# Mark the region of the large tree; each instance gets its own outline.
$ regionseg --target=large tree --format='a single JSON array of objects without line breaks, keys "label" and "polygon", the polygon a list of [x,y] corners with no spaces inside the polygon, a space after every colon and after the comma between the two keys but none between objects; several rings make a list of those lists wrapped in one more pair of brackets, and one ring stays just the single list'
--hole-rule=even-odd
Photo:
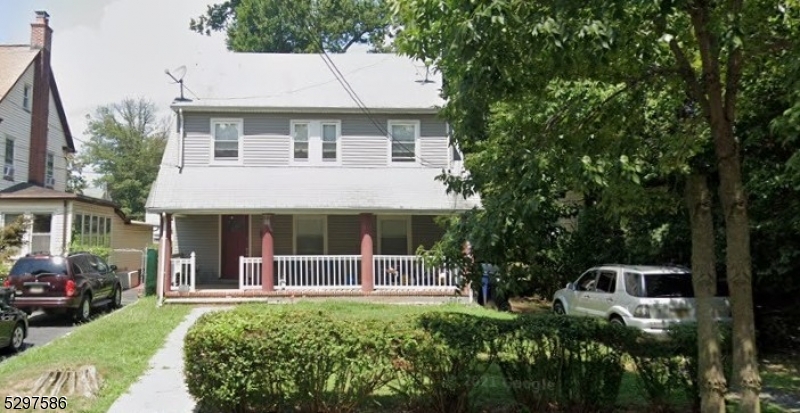
[{"label": "large tree", "polygon": [[93,183],[106,186],[112,199],[120,205],[123,212],[132,219],[143,219],[145,215],[145,204],[151,186],[157,175],[169,131],[169,123],[158,119],[156,105],[146,100],[129,98],[116,103],[98,107],[93,115],[87,115],[88,123],[87,134],[89,139],[82,147],[78,162],[89,167],[100,176]]},{"label": "large tree", "polygon": [[[698,308],[702,409],[707,412],[724,412],[725,379],[722,374],[709,301],[715,290],[715,251],[712,215],[715,205],[712,190],[716,188],[724,219],[726,268],[734,321],[734,384],[742,393],[742,411],[758,413],[760,384],[754,338],[748,197],[742,176],[740,139],[735,128],[741,100],[760,98],[749,91],[743,77],[757,78],[761,64],[785,65],[797,35],[797,1],[754,1],[664,0],[632,3],[615,1],[567,2],[552,0],[499,0],[480,2],[464,0],[394,1],[394,6],[404,30],[397,36],[400,50],[420,58],[434,60],[446,79],[444,93],[449,102],[443,111],[467,155],[492,136],[492,125],[501,121],[521,127],[501,131],[519,140],[518,152],[530,152],[528,164],[541,165],[537,152],[555,153],[551,173],[563,174],[563,182],[583,188],[580,180],[592,179],[609,191],[604,198],[624,209],[634,205],[629,195],[637,192],[636,188],[604,185],[604,172],[612,168],[630,172],[632,159],[641,159],[655,168],[653,177],[665,180],[660,186],[651,181],[641,188],[663,187],[676,194],[669,178],[673,174],[681,187],[692,230],[692,269]],[[580,97],[580,90],[598,90],[602,98]],[[543,119],[544,103],[560,106]],[[517,185],[538,181],[539,173],[533,179],[510,180]],[[526,146],[522,136],[539,136],[530,141],[537,146]],[[674,116],[661,122],[645,117],[664,117],[665,112]],[[568,128],[556,128],[563,121],[569,122]],[[615,134],[620,146],[613,146]],[[597,152],[587,151],[595,144]]]},{"label": "large tree", "polygon": [[208,6],[206,13],[190,20],[190,28],[199,33],[208,35],[214,31],[225,31],[227,48],[239,52],[306,53],[322,52],[321,47],[327,52],[338,53],[345,52],[354,44],[371,44],[372,50],[381,51],[386,47],[385,40],[391,34],[387,7],[384,0],[230,0]]}]

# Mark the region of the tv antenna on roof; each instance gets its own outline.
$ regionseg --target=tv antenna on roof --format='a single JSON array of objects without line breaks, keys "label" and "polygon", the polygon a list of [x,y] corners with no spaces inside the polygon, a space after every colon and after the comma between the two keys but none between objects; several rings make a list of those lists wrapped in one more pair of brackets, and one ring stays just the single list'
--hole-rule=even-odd
[{"label": "tv antenna on roof", "polygon": [[165,73],[174,80],[173,84],[176,83],[180,84],[180,97],[175,100],[183,102],[188,101],[192,101],[184,97],[184,89],[183,78],[186,73],[186,66],[181,66],[174,70],[175,74],[171,73],[169,69],[165,69]]},{"label": "tv antenna on roof", "polygon": [[433,80],[429,79],[432,61],[430,59],[426,59],[424,63],[425,65],[425,75],[423,80],[418,80],[415,82],[423,84],[431,83],[435,82]]}]

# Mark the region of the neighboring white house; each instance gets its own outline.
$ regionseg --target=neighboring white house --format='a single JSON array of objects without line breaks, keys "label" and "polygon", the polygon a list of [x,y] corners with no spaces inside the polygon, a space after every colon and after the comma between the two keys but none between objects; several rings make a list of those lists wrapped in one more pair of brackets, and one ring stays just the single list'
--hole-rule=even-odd
[{"label": "neighboring white house", "polygon": [[126,250],[131,249],[142,250],[152,242],[150,225],[132,222],[122,215],[117,205],[107,199],[101,199],[65,192],[67,179],[67,157],[76,152],[55,80],[50,67],[50,51],[52,31],[49,25],[49,15],[45,12],[36,12],[36,20],[31,25],[31,45],[0,45],[0,140],[4,157],[3,173],[0,179],[0,225],[4,225],[23,215],[28,218],[29,226],[24,236],[25,244],[18,253],[45,252],[56,254],[67,254],[74,241],[86,246],[106,246],[116,250],[109,260],[123,269],[136,270],[141,269],[142,254]]},{"label": "neighboring white house", "polygon": [[324,59],[319,54],[281,54],[233,53],[211,65],[193,65],[185,79],[195,93],[194,100],[175,100],[171,106],[178,116],[177,130],[169,138],[158,177],[147,202],[148,213],[161,214],[163,247],[174,257],[169,261],[160,253],[166,296],[180,294],[180,290],[227,289],[222,295],[247,290],[247,294],[288,294],[296,290],[326,294],[359,294],[379,292],[452,294],[457,275],[445,268],[429,268],[414,253],[419,246],[429,247],[441,237],[444,230],[433,222],[436,216],[457,214],[479,205],[479,200],[447,193],[444,184],[434,179],[446,169],[460,169],[459,158],[450,141],[448,125],[439,117],[441,77],[420,63],[395,54],[349,53],[329,56],[355,93],[351,96],[337,79]]}]

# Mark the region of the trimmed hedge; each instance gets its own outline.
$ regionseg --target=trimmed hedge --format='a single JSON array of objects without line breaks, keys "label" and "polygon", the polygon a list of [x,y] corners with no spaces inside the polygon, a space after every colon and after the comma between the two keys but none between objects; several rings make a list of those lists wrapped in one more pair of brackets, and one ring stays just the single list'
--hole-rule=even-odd
[{"label": "trimmed hedge", "polygon": [[184,357],[186,365],[186,379],[190,393],[197,399],[202,407],[217,412],[247,412],[297,410],[307,412],[355,412],[375,390],[385,385],[393,378],[390,354],[384,350],[392,346],[391,326],[375,322],[347,323],[318,312],[285,311],[272,313],[238,309],[233,311],[204,315],[190,330],[185,339]]},{"label": "trimmed hedge", "polygon": [[600,320],[549,315],[524,315],[511,320],[499,320],[457,313],[429,312],[402,322],[344,321],[320,312],[287,308],[265,311],[249,305],[230,311],[206,314],[189,330],[184,347],[187,388],[205,410],[224,413],[277,412],[352,412],[365,410],[377,390],[388,387],[412,410],[443,413],[465,413],[472,410],[476,388],[483,386],[487,370],[496,364],[518,408],[533,412],[603,412],[615,409],[628,355],[635,360],[639,381],[650,404],[661,408],[682,392],[693,402],[697,399],[697,347],[694,326],[680,327],[664,339],[655,340],[631,328],[616,326]]}]

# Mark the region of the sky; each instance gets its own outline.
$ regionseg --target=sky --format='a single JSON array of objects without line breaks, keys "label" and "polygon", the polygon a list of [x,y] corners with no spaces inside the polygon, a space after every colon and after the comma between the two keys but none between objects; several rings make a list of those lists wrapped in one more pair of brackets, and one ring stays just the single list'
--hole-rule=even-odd
[{"label": "sky", "polygon": [[[214,0],[0,0],[0,44],[30,44],[30,25],[35,19],[35,10],[45,10],[50,16],[50,26],[53,30],[51,63],[72,134],[80,151],[81,141],[85,141],[86,115],[92,113],[99,106],[118,102],[125,98],[145,98],[155,103],[161,116],[172,116],[168,106],[179,93],[179,87],[164,73],[165,69],[173,70],[188,63],[210,59],[223,58],[227,53],[222,32],[207,37],[189,30],[189,20],[202,14]],[[188,78],[192,71],[188,68],[186,84],[191,88]]]}]

